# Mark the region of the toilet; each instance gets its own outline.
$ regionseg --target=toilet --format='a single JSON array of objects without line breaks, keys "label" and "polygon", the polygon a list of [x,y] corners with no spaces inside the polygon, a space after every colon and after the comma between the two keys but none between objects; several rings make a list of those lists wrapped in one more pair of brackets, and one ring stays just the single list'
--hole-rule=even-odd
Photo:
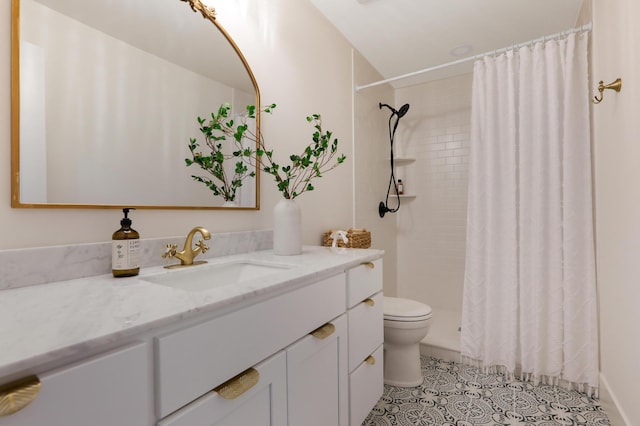
[{"label": "toilet", "polygon": [[419,343],[427,334],[431,325],[432,310],[430,306],[413,300],[408,299],[384,296],[383,301],[384,325],[384,383],[389,385],[403,387],[413,387],[421,384],[423,380],[421,371]]}]

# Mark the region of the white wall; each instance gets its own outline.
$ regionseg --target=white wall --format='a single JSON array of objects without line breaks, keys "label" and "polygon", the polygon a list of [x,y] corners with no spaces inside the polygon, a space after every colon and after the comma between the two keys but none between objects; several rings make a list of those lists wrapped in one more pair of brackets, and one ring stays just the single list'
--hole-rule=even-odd
[{"label": "white wall", "polygon": [[[348,156],[347,162],[318,181],[314,192],[304,194],[298,199],[303,209],[304,243],[319,244],[323,230],[338,226],[351,226],[353,214],[352,201],[352,125],[351,46],[307,1],[277,0],[266,2],[259,0],[244,0],[216,5],[219,22],[228,30],[244,53],[259,83],[263,103],[278,103],[275,113],[263,119],[263,130],[268,144],[276,149],[276,156],[282,159],[305,146],[310,140],[312,129],[304,117],[312,113],[322,113],[325,128],[331,129],[340,140],[340,150]],[[10,34],[11,2],[3,0],[0,4],[0,59],[0,111],[0,180],[0,249],[105,241],[110,240],[112,232],[119,227],[120,211],[105,209],[10,209]],[[261,184],[261,210],[254,212],[222,211],[139,210],[132,213],[134,225],[143,238],[182,235],[197,224],[216,232],[271,228],[272,210],[279,196],[274,183],[264,175]],[[188,5],[184,4],[185,13],[190,13]]]},{"label": "white wall", "polygon": [[410,104],[409,113],[401,120],[396,134],[399,156],[414,157],[416,162],[397,168],[396,174],[405,184],[405,193],[415,195],[416,199],[403,201],[398,216],[398,292],[400,296],[415,299],[436,308],[461,312],[465,255],[469,142],[472,74],[459,76],[395,90],[395,102],[398,107],[406,103]]},{"label": "white wall", "polygon": [[640,54],[637,47],[640,36],[640,3],[636,0],[613,0],[604,2],[593,0],[593,64],[592,85],[603,79],[607,84],[620,76],[624,82],[621,93],[606,91],[603,102],[593,107],[593,123],[595,158],[597,269],[600,309],[601,347],[601,377],[605,380],[600,384],[607,387],[628,425],[640,425],[640,406],[637,401],[640,387],[640,341],[638,327],[640,323],[640,261],[640,128]]}]

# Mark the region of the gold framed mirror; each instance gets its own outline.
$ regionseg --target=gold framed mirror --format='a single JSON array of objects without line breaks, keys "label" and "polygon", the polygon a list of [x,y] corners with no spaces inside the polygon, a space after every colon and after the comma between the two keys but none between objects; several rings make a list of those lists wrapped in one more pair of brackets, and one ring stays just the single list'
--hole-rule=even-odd
[{"label": "gold framed mirror", "polygon": [[[223,104],[229,102],[242,113],[246,104],[260,105],[259,89],[253,73],[238,46],[215,18],[215,11],[197,0],[12,0],[12,185],[12,208],[113,208],[132,207],[143,209],[223,209],[224,200],[190,177],[200,171],[186,165],[190,138],[202,139],[197,117],[207,118]],[[259,210],[259,172],[255,176],[245,180],[237,195],[237,210]],[[259,115],[251,124],[259,136]]]}]

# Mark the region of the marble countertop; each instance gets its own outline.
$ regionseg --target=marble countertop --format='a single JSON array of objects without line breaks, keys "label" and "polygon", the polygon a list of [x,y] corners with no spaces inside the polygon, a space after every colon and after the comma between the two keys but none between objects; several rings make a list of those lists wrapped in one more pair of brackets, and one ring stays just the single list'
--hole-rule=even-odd
[{"label": "marble countertop", "polygon": [[144,268],[137,277],[120,278],[104,275],[0,291],[0,378],[14,374],[36,370],[39,365],[77,356],[87,351],[111,345],[121,340],[186,319],[248,303],[252,299],[262,299],[348,269],[361,263],[382,257],[383,251],[370,249],[333,249],[326,247],[304,247],[302,254],[297,256],[277,256],[268,250],[209,259],[207,264],[191,268],[205,267],[221,263],[243,261],[263,262],[288,266],[280,271],[252,280],[202,291],[187,291],[145,281],[150,275],[172,272],[162,267]]}]

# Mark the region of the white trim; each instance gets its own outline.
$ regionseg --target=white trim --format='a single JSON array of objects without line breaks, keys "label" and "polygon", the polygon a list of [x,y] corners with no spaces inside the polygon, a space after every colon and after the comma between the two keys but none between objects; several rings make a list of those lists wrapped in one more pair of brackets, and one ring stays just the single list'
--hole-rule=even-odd
[{"label": "white trim", "polygon": [[582,26],[535,39],[530,41],[484,53],[427,68],[398,76],[385,79],[375,82],[362,85],[355,85],[355,91],[357,92],[364,89],[384,84],[403,79],[434,71],[452,66],[476,60],[488,55],[495,55],[537,43],[568,35],[574,33],[592,31],[592,24],[590,23]]},{"label": "white trim", "polygon": [[[355,127],[356,123],[355,114],[355,97],[356,93],[354,90],[351,94],[351,107],[352,127],[351,131],[352,141],[352,181],[352,228],[357,228],[356,219],[356,185],[357,187],[356,178],[356,163],[355,159],[356,155],[356,134]],[[352,81],[352,86],[355,86],[355,49],[351,48],[351,55]]]},{"label": "white trim", "polygon": [[599,400],[600,404],[606,413],[611,425],[614,426],[630,426],[631,424],[627,417],[621,408],[616,398],[602,372],[600,373]]}]

